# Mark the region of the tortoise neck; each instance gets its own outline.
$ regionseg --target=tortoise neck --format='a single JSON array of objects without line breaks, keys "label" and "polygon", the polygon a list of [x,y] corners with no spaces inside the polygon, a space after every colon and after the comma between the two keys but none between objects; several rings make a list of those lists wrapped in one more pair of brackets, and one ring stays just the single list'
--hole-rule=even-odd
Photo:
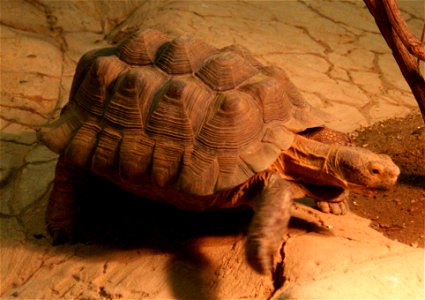
[{"label": "tortoise neck", "polygon": [[296,136],[290,148],[282,153],[276,163],[282,174],[283,174],[290,179],[316,185],[328,185],[345,186],[345,184],[337,174],[338,147],[334,145],[326,144],[297,135]]}]

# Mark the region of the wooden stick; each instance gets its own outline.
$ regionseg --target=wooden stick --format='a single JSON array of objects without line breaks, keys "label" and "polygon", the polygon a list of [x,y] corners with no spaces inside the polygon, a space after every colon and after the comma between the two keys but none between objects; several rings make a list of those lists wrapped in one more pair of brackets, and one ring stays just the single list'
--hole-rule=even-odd
[{"label": "wooden stick", "polygon": [[[386,0],[364,0],[378,27],[385,40],[392,51],[394,57],[404,77],[411,89],[421,111],[424,122],[425,122],[425,81],[420,72],[415,56],[411,54],[406,46],[401,39],[398,31],[408,30],[407,27],[403,28],[398,27],[399,22],[392,23],[389,16],[385,4]],[[394,6],[388,6],[390,10],[397,9],[399,15],[398,7],[393,5]],[[416,49],[420,52],[421,47],[409,47],[412,49]],[[409,34],[402,34],[402,36],[409,37]],[[398,14],[396,13],[392,13],[393,16]]]}]

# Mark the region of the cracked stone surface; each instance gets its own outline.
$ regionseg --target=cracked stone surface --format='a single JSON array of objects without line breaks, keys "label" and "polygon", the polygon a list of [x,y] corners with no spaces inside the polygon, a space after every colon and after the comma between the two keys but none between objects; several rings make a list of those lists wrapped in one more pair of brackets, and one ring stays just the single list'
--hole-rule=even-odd
[{"label": "cracked stone surface", "polygon": [[[396,116],[402,116],[417,109],[417,105],[390,52],[362,1],[277,1],[273,2],[239,1],[93,1],[3,0],[1,4],[1,12],[0,187],[0,267],[1,275],[0,297],[22,299],[46,298],[109,299],[171,298],[192,299],[201,297],[206,299],[251,298],[297,299],[326,298],[388,298],[411,299],[424,297],[424,251],[388,240],[368,226],[368,221],[351,214],[343,217],[320,215],[324,222],[333,228],[324,233],[293,228],[282,250],[284,270],[275,274],[278,279],[255,274],[245,265],[242,233],[199,237],[174,243],[166,234],[161,243],[143,244],[123,249],[106,244],[70,245],[52,247],[44,225],[44,214],[52,184],[57,156],[38,143],[35,134],[35,129],[56,118],[67,100],[76,63],[85,51],[114,44],[133,29],[153,27],[173,35],[192,34],[217,47],[238,43],[250,49],[257,59],[267,64],[275,64],[285,69],[308,101],[328,114],[327,123],[329,127],[347,132]],[[403,16],[414,34],[420,36],[424,20],[423,1],[399,1]],[[278,289],[276,285],[284,277],[284,285]]]}]

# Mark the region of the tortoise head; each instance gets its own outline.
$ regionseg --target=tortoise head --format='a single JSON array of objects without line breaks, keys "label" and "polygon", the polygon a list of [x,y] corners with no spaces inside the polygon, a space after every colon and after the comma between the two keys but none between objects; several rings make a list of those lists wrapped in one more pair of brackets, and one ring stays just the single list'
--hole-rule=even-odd
[{"label": "tortoise head", "polygon": [[387,189],[394,185],[400,173],[398,166],[393,162],[389,156],[382,154],[378,154],[366,149],[358,147],[333,144],[327,144],[316,141],[300,136],[296,136],[292,145],[281,157],[284,174],[291,179],[319,186],[337,186],[348,189],[367,192],[382,189]]},{"label": "tortoise head", "polygon": [[388,155],[378,154],[363,148],[355,147],[339,147],[335,149],[333,156],[328,163],[328,167],[332,169],[333,173],[342,183],[346,188],[359,191],[370,190],[388,189],[395,184],[400,173],[400,169],[392,160]]}]

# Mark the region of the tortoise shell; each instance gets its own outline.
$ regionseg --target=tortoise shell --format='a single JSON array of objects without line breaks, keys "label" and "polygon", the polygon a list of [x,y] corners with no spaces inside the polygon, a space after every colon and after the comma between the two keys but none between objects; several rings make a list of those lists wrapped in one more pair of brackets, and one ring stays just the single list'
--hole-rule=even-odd
[{"label": "tortoise shell", "polygon": [[322,125],[322,120],[315,115],[310,105],[304,100],[283,70],[277,67],[263,66],[245,48],[235,45],[217,49],[197,39],[187,36],[172,38],[158,31],[150,29],[135,33],[116,47],[95,50],[85,54],[78,63],[70,94],[70,99],[59,120],[40,132],[41,138],[50,149],[63,154],[68,162],[100,175],[115,174],[124,180],[135,182],[148,179],[159,186],[172,186],[181,191],[197,195],[208,195],[235,187],[258,173],[269,168],[281,152],[289,148],[296,132]]}]

